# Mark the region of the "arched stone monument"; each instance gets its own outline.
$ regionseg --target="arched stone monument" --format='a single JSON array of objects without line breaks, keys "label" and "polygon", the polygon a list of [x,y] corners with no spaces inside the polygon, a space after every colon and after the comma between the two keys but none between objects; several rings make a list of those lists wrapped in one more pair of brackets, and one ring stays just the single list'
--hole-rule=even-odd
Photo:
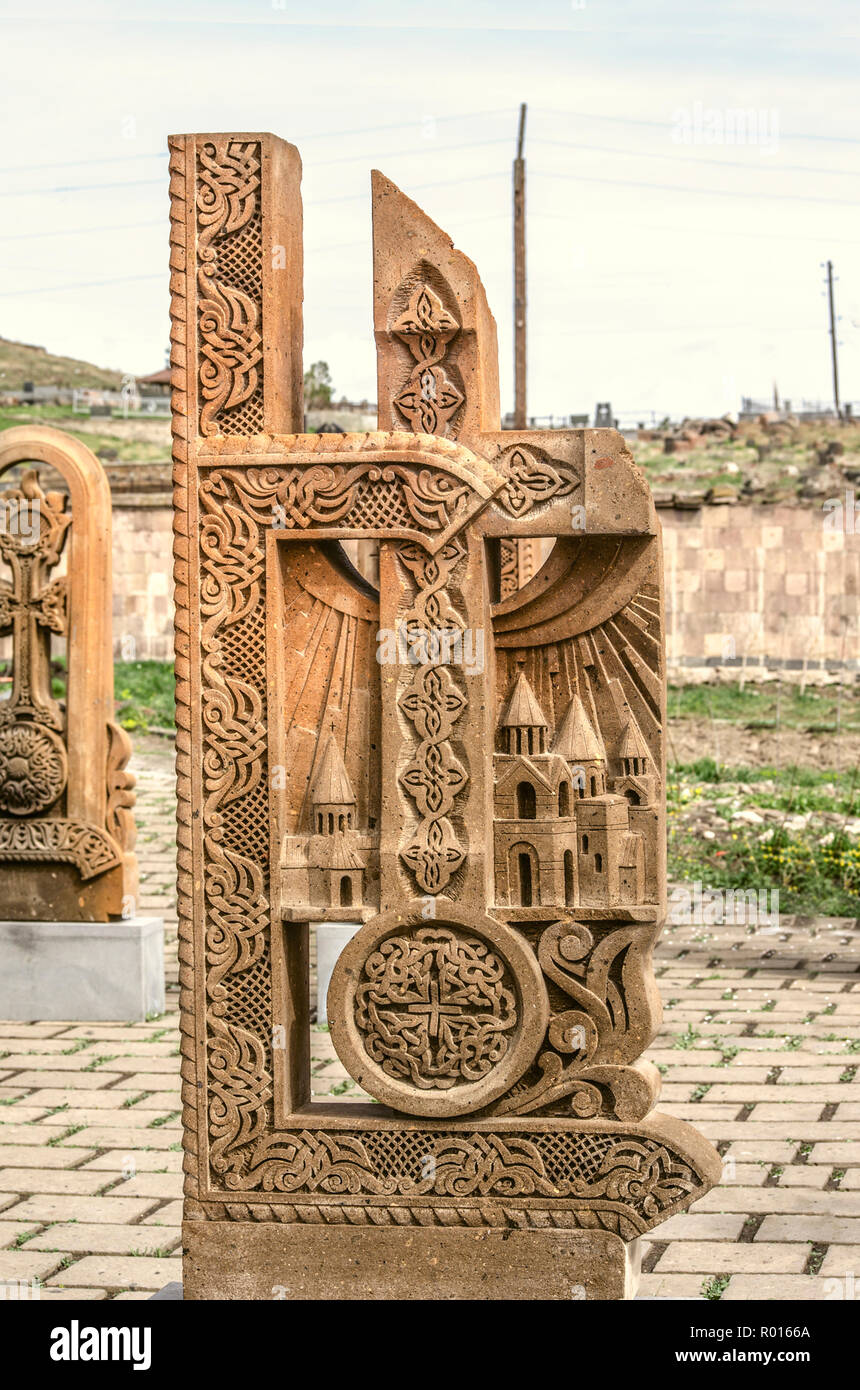
[{"label": "arched stone monument", "polygon": [[[0,700],[0,904],[4,921],[0,923],[0,1018],[131,1019],[164,1009],[162,922],[138,917],[133,778],[125,769],[131,750],[128,736],[113,718],[113,688],[110,488],[100,462],[86,446],[55,429],[24,426],[0,434],[0,477],[17,467],[21,474],[0,492],[0,557],[7,576],[0,580],[0,634],[11,639],[11,674],[5,699]],[[65,638],[64,691],[55,694],[52,681],[52,641]],[[61,486],[43,491],[38,465],[48,466],[63,479]],[[65,574],[56,573],[65,554]]]}]

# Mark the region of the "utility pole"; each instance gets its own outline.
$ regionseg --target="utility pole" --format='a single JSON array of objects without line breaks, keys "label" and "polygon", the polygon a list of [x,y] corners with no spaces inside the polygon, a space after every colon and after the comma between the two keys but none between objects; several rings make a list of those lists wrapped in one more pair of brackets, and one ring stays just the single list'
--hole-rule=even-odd
[{"label": "utility pole", "polygon": [[836,326],[834,307],[833,278],[833,265],[829,259],[826,264],[828,291],[829,317],[829,330],[831,341],[832,373],[833,379],[833,394],[837,418],[841,418],[841,413],[839,388]]},{"label": "utility pole", "polygon": [[513,167],[514,261],[514,298],[515,392],[514,428],[525,429],[527,424],[526,407],[526,264],[525,241],[525,161],[523,155],[526,113],[526,103],[520,105],[517,152]]}]

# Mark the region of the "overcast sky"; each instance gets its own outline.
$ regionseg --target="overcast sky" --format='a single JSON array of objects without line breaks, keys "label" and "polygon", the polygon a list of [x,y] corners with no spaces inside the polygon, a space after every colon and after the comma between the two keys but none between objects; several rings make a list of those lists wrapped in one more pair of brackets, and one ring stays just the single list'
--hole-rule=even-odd
[{"label": "overcast sky", "polygon": [[[142,375],[162,367],[168,337],[166,136],[194,130],[271,131],[298,144],[304,163],[305,255],[305,360],[327,359],[338,395],[376,398],[371,305],[370,169],[377,166],[412,196],[479,266],[499,328],[503,411],[512,405],[511,165],[519,101],[528,101],[529,414],[580,413],[606,398],[622,412],[701,413],[737,408],[742,394],[769,397],[774,379],[790,400],[832,398],[822,260],[836,263],[843,397],[860,401],[860,203],[857,80],[860,7],[849,0],[695,0],[495,0],[350,0],[244,0],[140,0],[22,4],[3,0],[0,91],[3,113],[0,335]],[[733,110],[755,113],[755,143],[731,143]]]}]

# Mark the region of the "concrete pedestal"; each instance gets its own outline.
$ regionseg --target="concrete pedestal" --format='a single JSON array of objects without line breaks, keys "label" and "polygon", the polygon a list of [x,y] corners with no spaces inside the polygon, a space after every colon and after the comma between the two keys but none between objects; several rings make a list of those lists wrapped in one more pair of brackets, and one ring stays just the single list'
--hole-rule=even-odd
[{"label": "concrete pedestal", "polygon": [[0,921],[0,1019],[8,1021],[141,1021],[164,1012],[164,932],[162,919],[137,917],[105,923],[80,922]]},{"label": "concrete pedestal", "polygon": [[361,928],[361,922],[320,922],[316,928],[317,966],[317,1023],[327,1023],[327,992],[336,961],[347,944]]}]

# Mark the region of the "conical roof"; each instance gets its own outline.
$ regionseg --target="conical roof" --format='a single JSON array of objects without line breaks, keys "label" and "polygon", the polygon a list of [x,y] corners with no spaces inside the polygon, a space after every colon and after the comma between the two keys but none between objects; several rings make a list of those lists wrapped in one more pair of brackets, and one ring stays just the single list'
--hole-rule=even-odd
[{"label": "conical roof", "polygon": [[620,738],[618,755],[619,759],[642,758],[648,758],[650,754],[640,729],[634,718],[625,725]]},{"label": "conical roof", "polygon": [[501,722],[502,727],[518,727],[547,728],[548,724],[533,690],[524,673],[520,673],[515,684]]},{"label": "conical roof", "polygon": [[312,785],[311,794],[313,803],[320,805],[334,805],[355,804],[356,799],[333,732],[329,736]]},{"label": "conical roof", "polygon": [[579,694],[574,696],[564,716],[553,746],[552,750],[570,762],[605,760],[605,750],[602,742],[589,720]]}]

